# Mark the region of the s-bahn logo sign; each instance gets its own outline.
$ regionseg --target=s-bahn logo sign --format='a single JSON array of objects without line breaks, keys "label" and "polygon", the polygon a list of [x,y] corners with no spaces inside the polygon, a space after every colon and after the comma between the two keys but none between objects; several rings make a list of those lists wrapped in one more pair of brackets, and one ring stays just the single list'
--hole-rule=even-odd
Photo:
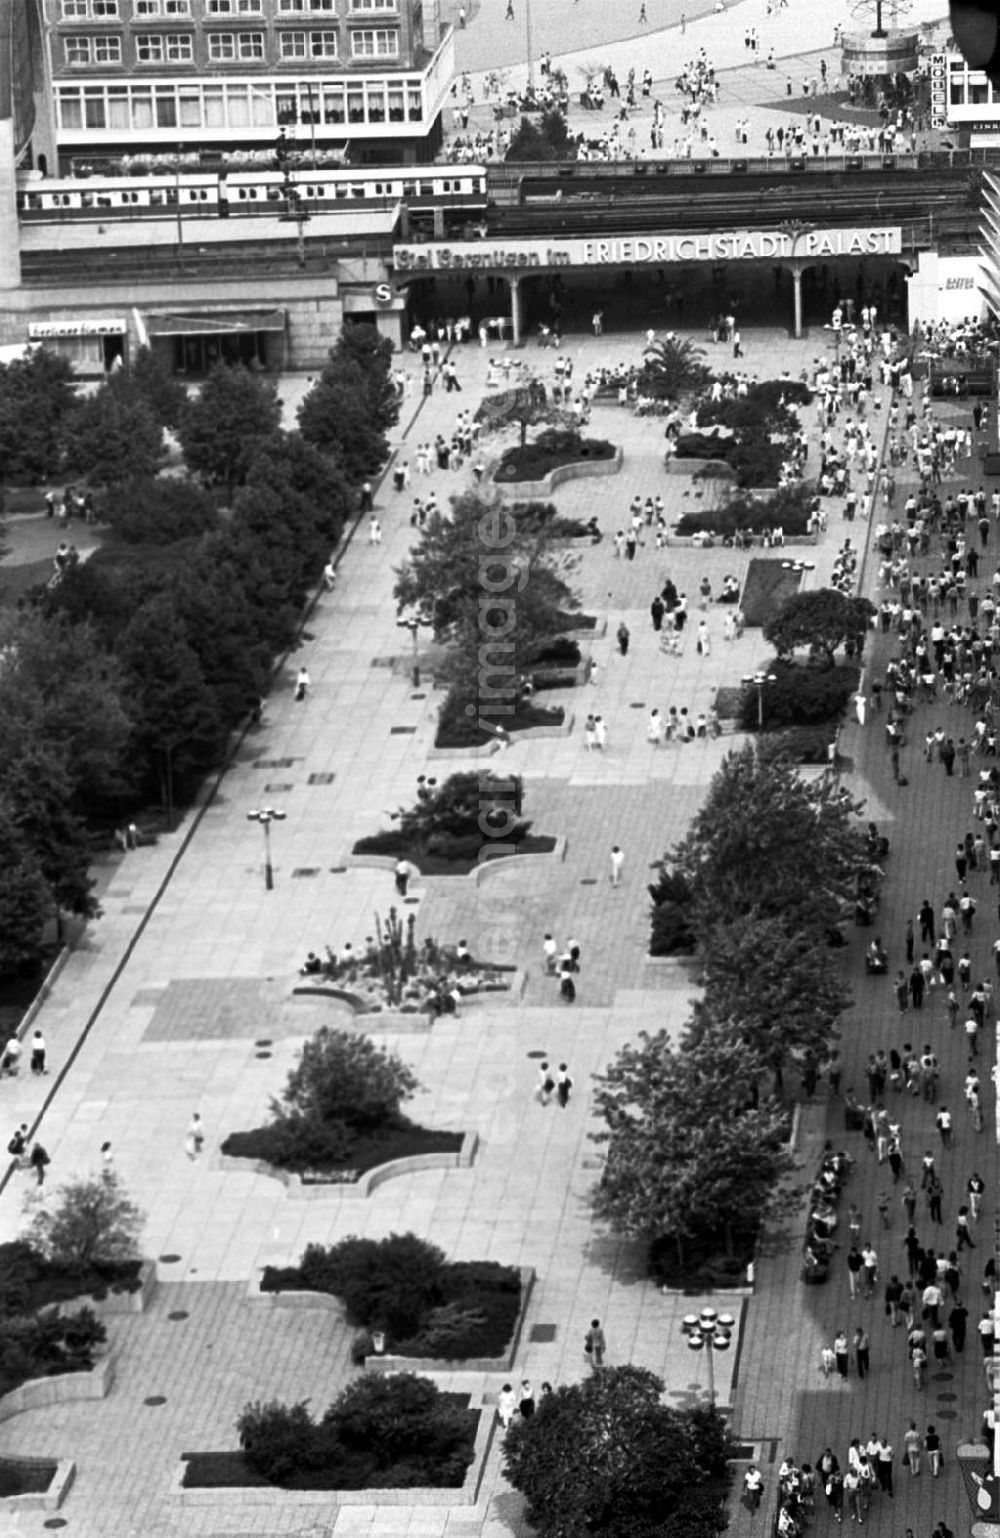
[{"label": "s-bahn logo sign", "polygon": [[702,261],[713,262],[897,255],[902,251],[901,228],[880,226],[822,229],[737,231],[720,233],[608,237],[604,239],[528,240],[511,247],[482,242],[434,243],[393,247],[393,262],[397,272],[492,270],[515,271],[533,268],[651,265]]}]

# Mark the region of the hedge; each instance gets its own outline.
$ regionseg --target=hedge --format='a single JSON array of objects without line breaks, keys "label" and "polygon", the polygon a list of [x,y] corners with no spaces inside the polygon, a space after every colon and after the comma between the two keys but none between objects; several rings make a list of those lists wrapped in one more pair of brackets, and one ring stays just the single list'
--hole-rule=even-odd
[{"label": "hedge", "polygon": [[[837,720],[841,716],[853,694],[857,692],[860,674],[857,666],[847,663],[822,668],[775,658],[760,670],[775,676],[775,682],[765,685],[763,694],[765,731],[792,726],[812,726]],[[744,694],[740,719],[744,730],[758,730],[758,700],[756,688],[748,686]]]}]

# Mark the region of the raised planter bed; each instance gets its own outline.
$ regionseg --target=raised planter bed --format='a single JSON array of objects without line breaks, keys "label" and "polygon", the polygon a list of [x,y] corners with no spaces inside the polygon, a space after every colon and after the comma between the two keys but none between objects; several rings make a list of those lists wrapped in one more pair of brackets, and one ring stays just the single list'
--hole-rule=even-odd
[{"label": "raised planter bed", "polygon": [[524,1323],[536,1273],[533,1267],[520,1267],[521,1281],[520,1305],[513,1334],[507,1352],[500,1357],[464,1358],[457,1360],[434,1358],[417,1358],[389,1353],[375,1354],[365,1358],[366,1370],[381,1373],[391,1373],[411,1371],[420,1375],[461,1371],[482,1373],[507,1372],[511,1370],[517,1358]]},{"label": "raised planter bed", "polygon": [[115,1376],[113,1359],[110,1355],[100,1359],[91,1370],[29,1380],[0,1398],[0,1422],[26,1411],[74,1401],[103,1399],[110,1391]]},{"label": "raised planter bed", "polygon": [[536,480],[516,480],[503,475],[503,460],[493,473],[494,483],[503,489],[514,490],[519,498],[540,498],[548,495],[561,484],[580,478],[603,477],[618,474],[623,464],[623,451],[620,445],[615,447],[614,454],[605,458],[583,459],[556,466],[550,473]]},{"label": "raised planter bed", "polygon": [[82,1295],[60,1304],[60,1313],[71,1313],[83,1307],[89,1308],[101,1319],[117,1316],[143,1313],[152,1300],[157,1284],[157,1266],[155,1261],[147,1260],[142,1263],[139,1273],[139,1286],[134,1290],[110,1290],[102,1297]]},{"label": "raised planter bed", "polygon": [[364,1199],[388,1180],[427,1170],[469,1168],[473,1163],[478,1146],[478,1134],[474,1132],[463,1133],[461,1146],[455,1150],[415,1154],[386,1162],[363,1172],[347,1170],[318,1173],[317,1178],[282,1169],[264,1160],[219,1153],[219,1167],[229,1171],[264,1175],[282,1182],[291,1199],[337,1198],[342,1199]]},{"label": "raised planter bed", "polygon": [[480,1406],[472,1459],[461,1487],[370,1488],[361,1490],[318,1490],[286,1489],[266,1483],[236,1483],[237,1467],[243,1462],[241,1453],[214,1455],[222,1467],[227,1460],[233,1467],[232,1481],[209,1487],[187,1487],[183,1484],[186,1466],[183,1462],[172,1484],[171,1493],[185,1506],[215,1506],[237,1511],[241,1508],[268,1508],[278,1513],[293,1512],[300,1507],[340,1507],[361,1506],[410,1507],[462,1507],[475,1505],[479,1497],[497,1423],[495,1407]]},{"label": "raised planter bed", "polygon": [[[564,712],[561,723],[526,728],[511,734],[513,741],[517,743],[541,739],[566,737],[572,733],[575,719],[572,713]],[[425,755],[426,759],[437,760],[457,758],[464,759],[475,759],[489,757],[496,754],[496,739],[491,739],[483,744],[460,747],[446,748],[432,747]]]},{"label": "raised planter bed", "polygon": [[27,1511],[57,1511],[67,1495],[75,1477],[76,1465],[72,1460],[12,1456],[0,1458],[0,1527],[4,1526],[2,1519]]}]

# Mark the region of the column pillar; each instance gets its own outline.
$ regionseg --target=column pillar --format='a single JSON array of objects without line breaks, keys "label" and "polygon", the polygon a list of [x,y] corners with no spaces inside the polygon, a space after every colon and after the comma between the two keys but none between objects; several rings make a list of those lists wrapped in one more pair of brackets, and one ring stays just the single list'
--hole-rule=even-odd
[{"label": "column pillar", "polygon": [[0,289],[17,289],[20,285],[19,224],[17,214],[13,122],[11,118],[0,120]]},{"label": "column pillar", "polygon": [[510,289],[511,301],[512,339],[514,347],[520,347],[522,343],[522,310],[519,277],[510,277],[508,281]]},{"label": "column pillar", "polygon": [[797,264],[792,267],[794,314],[794,327],[793,334],[796,339],[802,338],[802,268]]}]

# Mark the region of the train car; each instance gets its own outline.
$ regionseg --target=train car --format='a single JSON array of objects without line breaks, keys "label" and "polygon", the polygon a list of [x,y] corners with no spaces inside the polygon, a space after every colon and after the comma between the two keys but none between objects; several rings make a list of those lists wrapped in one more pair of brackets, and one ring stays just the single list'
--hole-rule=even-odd
[{"label": "train car", "polygon": [[[286,174],[272,169],[241,170],[194,173],[145,172],[141,175],[42,179],[30,175],[18,180],[17,200],[20,218],[26,222],[163,218],[191,212],[235,217],[274,213],[287,199]],[[442,207],[473,213],[487,208],[486,172],[482,166],[450,166],[406,167],[366,167],[327,170],[296,168],[287,174],[303,206],[317,212],[342,208],[347,202],[377,207],[403,201],[416,212]]]}]

